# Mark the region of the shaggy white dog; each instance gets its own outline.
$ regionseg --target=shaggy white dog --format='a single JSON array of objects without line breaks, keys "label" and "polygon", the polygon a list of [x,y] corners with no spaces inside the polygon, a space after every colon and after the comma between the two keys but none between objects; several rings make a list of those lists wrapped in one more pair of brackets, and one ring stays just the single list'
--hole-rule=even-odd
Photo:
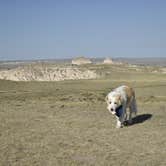
[{"label": "shaggy white dog", "polygon": [[131,87],[123,85],[117,88],[112,91],[106,96],[107,108],[109,111],[111,113],[116,116],[117,120],[117,124],[116,127],[118,128],[123,127],[124,123],[127,119],[127,108],[129,108],[129,118],[128,116],[129,123],[132,123],[132,116],[133,112],[136,116],[137,111],[136,101],[135,97],[135,93],[133,89]]}]

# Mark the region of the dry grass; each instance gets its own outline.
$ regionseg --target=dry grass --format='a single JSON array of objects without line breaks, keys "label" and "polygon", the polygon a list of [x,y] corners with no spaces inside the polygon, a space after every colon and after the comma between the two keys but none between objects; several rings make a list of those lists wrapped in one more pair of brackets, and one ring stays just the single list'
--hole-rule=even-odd
[{"label": "dry grass", "polygon": [[[166,166],[166,161],[165,157],[166,151],[166,105],[165,107],[166,99],[166,81],[162,74],[147,73],[139,72],[135,72],[129,70],[127,74],[126,72],[121,73],[121,77],[116,75],[123,71],[115,71],[101,79],[95,80],[64,81],[62,82],[20,82],[0,81],[0,165],[5,166],[27,166],[34,165],[32,166],[77,165],[97,165],[101,166],[114,165],[121,165],[125,166],[130,165],[139,166],[146,165],[157,166],[155,165]],[[106,105],[104,101],[105,95],[113,88],[122,84],[127,84],[131,85],[135,88],[137,97],[139,111],[133,125],[125,127],[119,130],[115,128],[115,120],[106,109]],[[112,69],[103,67],[102,72],[106,72]]]}]

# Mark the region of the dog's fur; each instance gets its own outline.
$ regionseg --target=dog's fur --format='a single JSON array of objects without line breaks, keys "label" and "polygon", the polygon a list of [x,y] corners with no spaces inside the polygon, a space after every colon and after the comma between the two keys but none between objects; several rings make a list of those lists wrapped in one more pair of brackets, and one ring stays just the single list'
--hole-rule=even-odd
[{"label": "dog's fur", "polygon": [[[109,111],[111,113],[116,116],[117,120],[117,124],[116,127],[118,128],[123,127],[124,123],[127,119],[127,108],[129,108],[129,115],[128,122],[131,123],[132,123],[132,116],[133,112],[136,116],[137,111],[136,101],[135,97],[135,93],[133,89],[131,87],[123,85],[117,88],[112,91],[106,96],[107,108]],[[121,108],[121,113],[118,117],[116,110],[117,112],[118,108]]]}]

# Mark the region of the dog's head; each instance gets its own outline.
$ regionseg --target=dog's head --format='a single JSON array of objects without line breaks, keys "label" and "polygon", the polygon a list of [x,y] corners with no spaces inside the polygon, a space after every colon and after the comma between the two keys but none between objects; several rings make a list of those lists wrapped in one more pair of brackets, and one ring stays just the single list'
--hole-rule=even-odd
[{"label": "dog's head", "polygon": [[121,95],[118,93],[112,92],[108,94],[105,99],[107,103],[107,108],[111,114],[112,113],[114,116],[116,114],[116,110],[122,105]]}]

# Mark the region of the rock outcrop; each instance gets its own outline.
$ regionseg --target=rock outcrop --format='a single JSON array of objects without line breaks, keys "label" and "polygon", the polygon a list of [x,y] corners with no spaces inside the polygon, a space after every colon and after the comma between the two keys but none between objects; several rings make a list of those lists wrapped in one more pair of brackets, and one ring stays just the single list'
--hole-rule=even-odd
[{"label": "rock outcrop", "polygon": [[54,81],[69,80],[88,79],[93,79],[97,77],[97,74],[93,71],[85,69],[80,69],[76,67],[69,67],[71,66],[65,67],[59,67],[43,65],[29,65],[27,66],[22,66],[14,69],[2,71],[0,71],[0,79],[10,80],[17,81]]},{"label": "rock outcrop", "polygon": [[90,64],[92,63],[90,59],[83,57],[78,57],[74,59],[73,58],[72,63],[73,65],[77,65]]},{"label": "rock outcrop", "polygon": [[111,58],[106,58],[103,62],[103,64],[113,64],[114,63]]}]

